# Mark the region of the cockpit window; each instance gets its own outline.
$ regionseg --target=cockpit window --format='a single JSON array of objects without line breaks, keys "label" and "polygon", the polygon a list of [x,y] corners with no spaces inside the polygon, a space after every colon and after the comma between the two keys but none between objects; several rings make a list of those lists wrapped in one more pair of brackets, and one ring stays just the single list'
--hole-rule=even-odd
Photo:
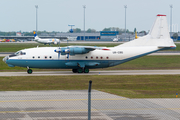
[{"label": "cockpit window", "polygon": [[26,55],[26,52],[20,51],[19,51],[14,54],[17,56],[22,55]]},{"label": "cockpit window", "polygon": [[19,51],[13,54],[18,55],[19,55]]}]

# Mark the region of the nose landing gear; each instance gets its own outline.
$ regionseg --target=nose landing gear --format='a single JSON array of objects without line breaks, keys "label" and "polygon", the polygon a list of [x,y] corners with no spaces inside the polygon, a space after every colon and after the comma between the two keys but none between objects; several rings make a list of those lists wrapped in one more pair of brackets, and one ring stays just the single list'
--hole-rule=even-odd
[{"label": "nose landing gear", "polygon": [[32,72],[32,69],[28,69],[27,72],[28,74],[32,74],[33,70]]},{"label": "nose landing gear", "polygon": [[28,68],[27,72],[28,74],[32,74],[33,70],[31,69],[27,66],[27,70]]}]

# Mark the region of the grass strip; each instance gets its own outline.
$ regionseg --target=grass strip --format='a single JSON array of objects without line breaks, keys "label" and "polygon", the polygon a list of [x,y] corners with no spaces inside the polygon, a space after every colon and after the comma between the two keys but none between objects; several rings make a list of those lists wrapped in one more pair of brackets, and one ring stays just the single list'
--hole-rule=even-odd
[{"label": "grass strip", "polygon": [[16,76],[10,77],[0,77],[0,91],[19,91],[26,90],[24,91],[35,90],[77,90],[88,89],[88,81],[91,80],[93,81],[92,85],[92,89],[94,89],[126,97],[131,98],[175,98],[176,94],[180,92],[180,76],[178,75],[139,75],[125,76],[127,75],[121,76],[104,76],[96,75],[92,76],[82,75],[80,76],[31,76],[25,77],[27,76],[15,77]]}]

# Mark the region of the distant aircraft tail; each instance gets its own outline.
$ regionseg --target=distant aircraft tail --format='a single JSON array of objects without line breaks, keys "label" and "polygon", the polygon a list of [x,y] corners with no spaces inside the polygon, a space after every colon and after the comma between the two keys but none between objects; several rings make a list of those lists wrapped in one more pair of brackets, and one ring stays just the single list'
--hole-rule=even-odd
[{"label": "distant aircraft tail", "polygon": [[138,46],[158,46],[159,48],[170,47],[172,48],[173,47],[175,48],[176,46],[173,41],[170,37],[166,15],[162,15],[158,14],[154,23],[151,30],[150,31],[148,35],[144,36],[139,38],[123,44],[116,47],[121,47]]},{"label": "distant aircraft tail", "polygon": [[33,33],[35,38],[37,35],[35,31]]},{"label": "distant aircraft tail", "polygon": [[39,39],[39,38],[36,33],[35,31],[33,32],[35,40],[38,39]]},{"label": "distant aircraft tail", "polygon": [[136,39],[140,38],[137,36],[137,31],[135,31],[135,39]]}]

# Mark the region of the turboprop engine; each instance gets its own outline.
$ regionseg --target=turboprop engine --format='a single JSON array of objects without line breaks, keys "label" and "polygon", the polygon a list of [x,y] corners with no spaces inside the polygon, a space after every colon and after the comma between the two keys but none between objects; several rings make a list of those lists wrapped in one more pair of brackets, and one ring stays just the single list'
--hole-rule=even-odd
[{"label": "turboprop engine", "polygon": [[69,55],[81,54],[85,54],[95,49],[93,48],[91,48],[79,47],[80,46],[76,47],[72,46],[74,47],[61,47],[60,49],[60,47],[54,50],[54,51],[58,53],[58,59],[60,57],[60,53],[62,55],[67,55],[68,59],[69,57]]},{"label": "turboprop engine", "polygon": [[[71,55],[80,54],[84,54],[89,52],[90,51],[92,50],[89,50],[83,47],[61,47],[61,55],[65,55],[69,53]],[[57,51],[56,49],[55,52],[58,52],[59,49],[59,47]]]}]

